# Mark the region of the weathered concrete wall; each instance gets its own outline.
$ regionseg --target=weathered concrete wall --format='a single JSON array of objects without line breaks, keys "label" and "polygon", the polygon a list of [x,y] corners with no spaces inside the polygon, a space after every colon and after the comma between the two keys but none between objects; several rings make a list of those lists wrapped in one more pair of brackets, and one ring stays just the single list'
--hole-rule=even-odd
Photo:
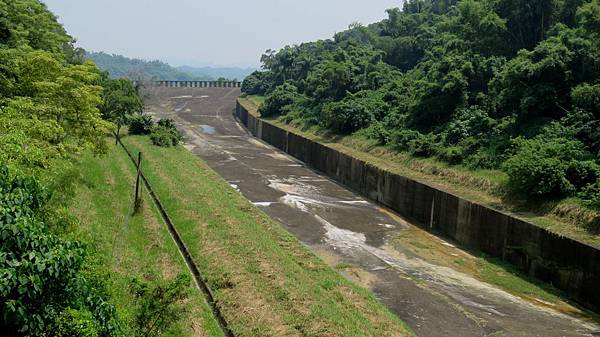
[{"label": "weathered concrete wall", "polygon": [[338,151],[285,130],[255,117],[238,103],[236,114],[253,135],[286,152],[301,161],[365,196],[392,209],[424,229],[442,235],[468,247],[509,262],[530,275],[557,287],[579,302],[589,306],[600,307],[600,250],[568,238],[559,236],[544,229],[511,216],[461,198],[409,178],[388,172]]}]

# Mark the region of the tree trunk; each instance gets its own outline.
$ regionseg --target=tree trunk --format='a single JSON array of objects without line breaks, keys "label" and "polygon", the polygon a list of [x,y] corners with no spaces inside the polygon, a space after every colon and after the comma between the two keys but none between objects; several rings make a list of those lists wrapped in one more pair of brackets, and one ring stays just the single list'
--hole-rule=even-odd
[{"label": "tree trunk", "polygon": [[118,123],[117,125],[117,129],[116,138],[115,145],[118,145],[118,143],[120,136],[121,123]]}]

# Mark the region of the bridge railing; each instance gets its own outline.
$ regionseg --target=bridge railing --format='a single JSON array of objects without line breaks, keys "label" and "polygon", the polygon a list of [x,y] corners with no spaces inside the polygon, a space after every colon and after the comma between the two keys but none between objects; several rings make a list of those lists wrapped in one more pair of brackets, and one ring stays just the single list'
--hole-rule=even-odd
[{"label": "bridge railing", "polygon": [[156,81],[152,83],[154,86],[165,87],[209,87],[226,88],[230,88],[241,87],[242,82],[236,81]]}]

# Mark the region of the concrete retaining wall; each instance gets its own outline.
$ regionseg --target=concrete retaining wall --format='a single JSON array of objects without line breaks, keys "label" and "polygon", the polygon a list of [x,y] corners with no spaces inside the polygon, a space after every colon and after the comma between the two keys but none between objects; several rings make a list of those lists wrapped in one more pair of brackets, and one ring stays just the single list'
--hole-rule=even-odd
[{"label": "concrete retaining wall", "polygon": [[383,204],[424,229],[451,239],[462,245],[478,250],[511,263],[521,270],[564,291],[573,299],[587,306],[600,307],[600,250],[568,238],[559,236],[544,229],[511,216],[461,198],[409,178],[388,172],[338,151],[278,127],[254,116],[238,103],[235,113],[252,134],[374,201]]}]

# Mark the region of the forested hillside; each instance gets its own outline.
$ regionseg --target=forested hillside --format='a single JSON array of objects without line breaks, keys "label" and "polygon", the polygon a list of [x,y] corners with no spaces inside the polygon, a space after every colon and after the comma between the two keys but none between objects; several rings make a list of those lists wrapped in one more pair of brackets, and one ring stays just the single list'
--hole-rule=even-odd
[{"label": "forested hillside", "polygon": [[247,68],[225,67],[201,67],[181,66],[176,68],[186,73],[199,76],[206,75],[210,76],[216,79],[220,78],[224,78],[234,80],[242,80],[250,74],[256,70],[256,68]]},{"label": "forested hillside", "polygon": [[83,51],[72,46],[74,41],[57,21],[55,16],[39,0],[0,0],[0,237],[0,330],[4,336],[107,336],[120,335],[120,324],[107,287],[105,270],[92,264],[89,258],[90,252],[84,243],[75,239],[77,222],[66,210],[66,202],[73,190],[73,184],[77,181],[76,164],[82,152],[101,153],[106,149],[105,136],[114,127],[110,121],[139,110],[141,103],[131,83],[111,80],[91,62],[85,60]]},{"label": "forested hillside", "polygon": [[151,79],[188,81],[219,80],[217,79],[228,80],[242,80],[248,75],[255,70],[251,68],[221,67],[194,67],[186,66],[174,67],[166,63],[157,60],[151,61],[126,57],[121,55],[112,54],[112,55],[102,52],[86,52],[86,58],[91,60],[101,69],[108,72],[113,78],[144,79]]},{"label": "forested hillside", "polygon": [[181,71],[163,62],[157,60],[151,61],[130,58],[120,55],[112,54],[112,55],[102,52],[87,52],[86,57],[93,61],[101,69],[108,72],[113,78],[144,79],[177,80],[185,81],[202,80],[213,80],[212,76],[206,74],[196,73],[192,74],[184,71]]},{"label": "forested hillside", "polygon": [[417,157],[433,157],[451,164],[465,166],[471,169],[500,169],[508,175],[507,195],[528,200],[544,200],[573,197],[589,207],[600,208],[600,2],[595,0],[410,0],[400,9],[389,9],[387,19],[369,26],[353,25],[332,39],[285,47],[277,52],[269,51],[261,58],[264,70],[247,77],[242,90],[248,94],[267,96],[259,111],[264,116],[283,116],[283,121],[319,126],[341,135],[358,133],[397,151],[408,152]]}]

